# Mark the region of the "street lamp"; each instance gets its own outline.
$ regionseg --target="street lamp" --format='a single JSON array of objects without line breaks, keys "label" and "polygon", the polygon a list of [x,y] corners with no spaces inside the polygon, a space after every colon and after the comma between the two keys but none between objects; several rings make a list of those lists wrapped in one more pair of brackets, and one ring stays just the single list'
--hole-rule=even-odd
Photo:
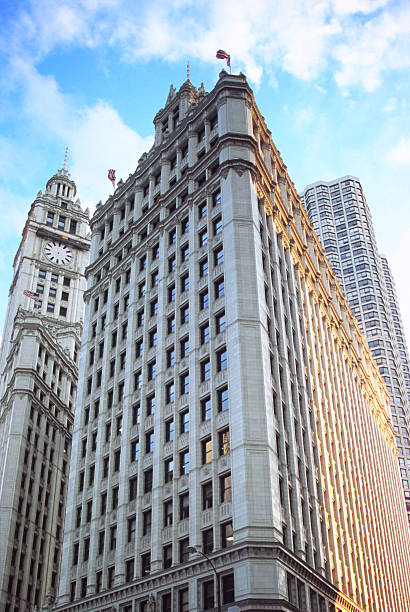
[{"label": "street lamp", "polygon": [[187,549],[190,554],[194,554],[195,553],[199,554],[205,558],[210,564],[215,574],[217,590],[217,602],[218,612],[221,612],[221,602],[220,585],[219,574],[218,574],[214,564],[210,558],[203,552],[197,548],[193,546],[189,546]]}]

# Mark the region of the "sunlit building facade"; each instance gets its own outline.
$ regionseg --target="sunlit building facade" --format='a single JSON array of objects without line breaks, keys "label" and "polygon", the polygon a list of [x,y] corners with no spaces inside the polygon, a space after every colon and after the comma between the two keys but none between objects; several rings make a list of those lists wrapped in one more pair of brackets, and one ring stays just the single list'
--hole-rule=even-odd
[{"label": "sunlit building facade", "polygon": [[409,539],[386,388],[260,113],[245,77],[223,73],[210,94],[186,81],[178,92],[171,86],[166,105],[155,115],[155,144],[140,160],[136,169],[95,212],[92,221],[92,240],[69,486],[59,593],[56,611],[185,612],[236,606],[241,610],[358,611],[404,610],[410,601],[409,576]]},{"label": "sunlit building facade", "polygon": [[350,306],[369,345],[390,394],[390,406],[399,454],[398,458],[409,522],[410,517],[410,393],[409,358],[394,283],[386,257],[380,255],[377,248],[370,210],[359,180],[352,176],[346,176],[330,182],[319,182],[308,186],[303,193],[303,200],[316,232],[319,236],[336,275],[347,296]]},{"label": "sunlit building facade", "polygon": [[0,364],[0,609],[5,612],[31,612],[54,600],[58,586],[72,431],[84,306],[85,272],[90,246],[88,213],[83,211],[76,197],[76,187],[65,167],[48,180],[45,192],[39,192],[31,206],[15,261],[1,351]]}]

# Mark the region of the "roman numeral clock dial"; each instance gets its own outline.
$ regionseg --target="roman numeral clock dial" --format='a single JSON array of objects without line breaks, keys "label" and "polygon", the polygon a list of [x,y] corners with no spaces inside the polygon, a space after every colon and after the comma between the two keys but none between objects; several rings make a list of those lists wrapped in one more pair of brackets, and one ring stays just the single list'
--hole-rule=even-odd
[{"label": "roman numeral clock dial", "polygon": [[71,261],[72,257],[72,253],[70,249],[65,245],[58,242],[50,242],[45,245],[44,250],[45,256],[51,261],[56,264],[61,265],[66,265]]}]

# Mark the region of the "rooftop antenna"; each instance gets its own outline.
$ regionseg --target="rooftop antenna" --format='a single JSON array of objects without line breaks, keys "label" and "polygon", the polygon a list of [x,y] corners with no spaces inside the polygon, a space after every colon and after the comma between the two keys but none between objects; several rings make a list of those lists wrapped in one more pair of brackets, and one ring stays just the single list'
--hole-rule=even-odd
[{"label": "rooftop antenna", "polygon": [[63,170],[67,171],[67,166],[68,150],[68,145],[65,150],[64,162],[63,166]]},{"label": "rooftop antenna", "polygon": [[188,60],[187,63],[187,80],[190,80],[190,65]]}]

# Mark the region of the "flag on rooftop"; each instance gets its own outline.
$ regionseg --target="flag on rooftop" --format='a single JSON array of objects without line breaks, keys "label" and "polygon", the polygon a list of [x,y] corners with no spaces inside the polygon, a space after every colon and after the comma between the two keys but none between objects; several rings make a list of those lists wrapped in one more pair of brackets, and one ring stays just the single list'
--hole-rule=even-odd
[{"label": "flag on rooftop", "polygon": [[108,178],[111,182],[115,190],[116,177],[116,173],[115,169],[109,169],[108,172]]},{"label": "flag on rooftop", "polygon": [[216,58],[219,59],[226,59],[227,63],[227,66],[231,67],[230,60],[230,55],[226,52],[223,50],[219,49],[216,53]]}]

